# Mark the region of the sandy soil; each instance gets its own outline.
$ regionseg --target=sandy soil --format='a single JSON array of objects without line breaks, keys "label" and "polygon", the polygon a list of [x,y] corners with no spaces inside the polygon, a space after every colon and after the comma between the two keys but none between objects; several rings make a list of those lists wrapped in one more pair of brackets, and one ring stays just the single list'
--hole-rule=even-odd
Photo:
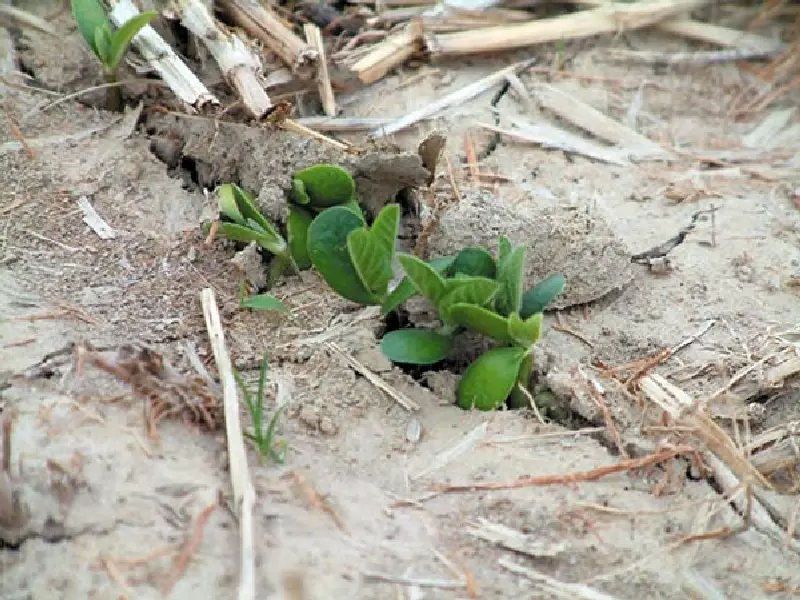
[{"label": "sandy soil", "polygon": [[[593,482],[458,493],[431,493],[436,484],[474,484],[587,471],[622,460],[601,411],[584,392],[597,360],[616,367],[674,347],[714,319],[714,326],[655,370],[700,399],[722,388],[745,366],[758,367],[704,409],[729,431],[749,426],[751,435],[800,420],[796,382],[766,390],[761,372],[797,341],[800,306],[797,287],[787,285],[800,263],[800,213],[792,200],[798,190],[797,136],[773,150],[743,148],[742,140],[766,115],[733,122],[725,110],[747,76],[732,66],[655,70],[602,62],[609,39],[569,46],[569,70],[587,78],[551,82],[620,121],[640,101],[636,130],[697,156],[719,152],[738,156],[720,169],[695,161],[614,166],[502,138],[480,166],[511,181],[482,193],[462,174],[465,133],[483,150],[493,137],[474,123],[491,121],[490,92],[438,119],[392,139],[411,152],[428,130],[444,131],[463,198],[446,209],[430,240],[431,251],[485,234],[489,222],[531,246],[531,275],[567,270],[584,285],[568,307],[547,316],[548,330],[537,354],[537,398],[550,394],[552,424],[518,412],[466,413],[453,406],[453,373],[439,372],[416,379],[385,362],[376,345],[384,326],[374,315],[338,298],[312,273],[284,279],[274,291],[292,309],[289,317],[237,309],[240,276],[230,263],[235,249],[222,241],[206,247],[199,223],[209,204],[196,181],[226,174],[252,189],[269,211],[292,170],[331,156],[326,149],[280,134],[147,116],[111,115],[68,101],[42,111],[45,95],[4,87],[0,123],[0,415],[14,414],[11,465],[16,500],[27,508],[25,523],[0,523],[0,598],[159,598],[174,578],[171,598],[226,598],[236,594],[239,531],[232,513],[224,434],[183,410],[180,418],[164,420],[150,437],[141,398],[106,372],[76,363],[70,345],[84,342],[113,352],[123,344],[141,344],[161,354],[180,373],[192,377],[195,354],[215,373],[199,300],[202,288],[215,289],[233,361],[251,380],[264,349],[270,353],[270,404],[282,393],[290,402],[277,434],[289,444],[285,465],[249,456],[257,495],[255,522],[259,598],[581,598],[578,588],[553,592],[534,573],[596,589],[616,598],[779,598],[766,587],[780,580],[797,587],[800,555],[773,531],[753,527],[730,537],[680,544],[684,537],[742,523],[712,478],[705,478],[684,457],[656,467],[618,473]],[[399,115],[520,57],[400,71],[360,93],[339,98],[349,115]],[[639,457],[680,436],[656,427],[660,415],[613,380],[603,380],[606,402],[626,452]],[[23,37],[27,67],[49,85],[62,86],[90,68],[83,53],[59,67],[47,58],[47,43],[32,34]],[[717,208],[713,231],[706,220],[671,255],[672,271],[651,271],[626,259],[674,236],[712,202]],[[357,373],[328,343],[333,342],[422,407],[412,416]],[[153,138],[180,138],[191,161],[168,167],[153,154]],[[103,241],[86,224],[76,202],[84,195],[117,234]],[[535,119],[538,111],[510,92],[497,104],[504,120]],[[796,496],[769,494],[770,516],[784,532],[796,508]],[[400,175],[364,171],[365,185],[379,180],[391,193],[409,183]],[[193,537],[199,542],[183,574],[175,576],[180,552]],[[555,233],[577,214],[588,225],[567,240]],[[437,198],[451,195],[446,167],[439,165]],[[423,425],[419,443],[405,439],[412,419]],[[31,153],[14,143],[12,122],[23,132]],[[521,77],[528,86],[548,79],[535,71]],[[650,35],[646,47],[675,44]],[[506,546],[487,539],[493,530]]]}]

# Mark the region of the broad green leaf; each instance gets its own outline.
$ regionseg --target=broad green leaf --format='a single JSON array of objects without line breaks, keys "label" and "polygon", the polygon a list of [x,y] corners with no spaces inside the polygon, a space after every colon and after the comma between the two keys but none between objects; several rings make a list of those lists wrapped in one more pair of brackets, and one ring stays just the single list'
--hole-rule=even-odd
[{"label": "broad green leaf", "polygon": [[111,45],[111,50],[106,64],[112,73],[116,73],[120,63],[131,42],[141,29],[148,25],[150,21],[159,14],[154,11],[149,11],[138,14],[127,21],[113,34]]},{"label": "broad green leaf", "polygon": [[378,300],[364,285],[350,258],[347,241],[349,233],[364,226],[363,220],[350,209],[343,206],[337,206],[324,211],[315,218],[308,230],[308,253],[313,265],[332,289],[345,298],[364,305],[378,304]]},{"label": "broad green leaf", "polygon": [[473,362],[466,370],[459,383],[457,394],[457,403],[462,409],[469,410],[476,408],[485,411],[497,409],[505,402],[512,390],[517,380],[521,364],[526,354],[526,350],[518,347],[491,349]]},{"label": "broad green leaf", "polygon": [[103,24],[95,30],[95,50],[97,55],[104,67],[105,71],[110,71],[109,66],[109,59],[112,49],[112,32],[110,24]]},{"label": "broad green leaf", "polygon": [[313,215],[304,209],[296,206],[290,206],[287,221],[287,234],[290,253],[298,268],[302,270],[310,268],[312,265],[308,252],[307,242],[308,238],[308,230],[313,220]]},{"label": "broad green leaf", "polygon": [[496,281],[482,277],[466,277],[446,280],[446,291],[437,304],[437,308],[440,318],[446,322],[450,321],[449,308],[456,304],[469,304],[481,307],[486,305],[498,291],[499,285]]},{"label": "broad green leaf", "polygon": [[492,279],[496,277],[497,266],[494,258],[488,251],[483,248],[463,248],[457,255],[451,267],[447,272],[451,275],[464,274],[470,276],[475,276],[486,277]]},{"label": "broad green leaf", "polygon": [[508,332],[508,323],[507,319],[488,309],[470,304],[453,304],[449,309],[449,315],[450,321],[470,330],[487,336],[501,343],[512,344],[513,340]]},{"label": "broad green leaf", "polygon": [[397,204],[390,204],[383,207],[375,219],[370,228],[370,234],[377,243],[382,252],[388,255],[390,261],[394,258],[400,218],[400,206]]},{"label": "broad green leaf", "polygon": [[539,339],[543,317],[543,313],[538,313],[525,320],[521,319],[517,313],[511,313],[508,318],[508,332],[517,344],[523,347],[527,347],[535,343]]},{"label": "broad green leaf", "polygon": [[497,312],[504,316],[508,315],[519,310],[521,304],[523,289],[523,271],[526,248],[520,246],[499,261],[497,279],[500,283],[501,287],[496,299]]},{"label": "broad green leaf", "polygon": [[246,220],[239,209],[234,188],[234,184],[227,183],[220,186],[217,193],[218,199],[219,213],[237,224],[244,225]]},{"label": "broad green leaf", "polygon": [[240,308],[247,308],[257,310],[276,310],[281,312],[288,313],[289,311],[285,304],[270,294],[265,293],[260,295],[250,296],[242,300],[240,303]]},{"label": "broad green leaf", "polygon": [[445,285],[445,281],[442,277],[434,268],[415,256],[407,254],[398,254],[397,258],[404,270],[408,278],[419,293],[437,306],[440,299],[446,290]]},{"label": "broad green leaf", "polygon": [[71,0],[71,6],[73,17],[82,36],[94,54],[100,58],[97,50],[96,41],[96,31],[104,26],[112,27],[107,17],[102,5],[99,0]]},{"label": "broad green leaf", "polygon": [[509,239],[505,236],[501,235],[499,239],[498,246],[498,261],[501,261],[511,254],[513,247]]},{"label": "broad green leaf", "polygon": [[[528,386],[530,381],[533,367],[533,355],[528,353],[523,359],[520,365],[516,382],[512,389],[508,402],[509,409],[520,409],[531,408]],[[521,388],[525,385],[525,391]]]},{"label": "broad green leaf", "polygon": [[425,329],[402,329],[387,333],[383,338],[381,344],[382,353],[390,360],[397,363],[426,365],[435,364],[448,356],[453,347],[453,339],[448,336],[442,335],[434,331]]},{"label": "broad green leaf", "polygon": [[537,313],[543,312],[546,307],[559,295],[564,291],[566,283],[564,276],[560,274],[555,274],[546,278],[525,292],[522,299],[520,310],[520,316],[525,319]]},{"label": "broad green leaf", "polygon": [[295,179],[302,181],[304,191],[312,205],[319,208],[324,208],[346,203],[355,197],[356,192],[355,183],[349,172],[338,165],[326,164],[319,164],[300,170],[293,175]]},{"label": "broad green leaf", "polygon": [[272,253],[277,255],[284,254],[287,248],[284,240],[280,238],[276,240],[275,237],[269,234],[246,226],[233,223],[219,222],[219,233],[230,240],[248,243],[254,241],[262,247]]},{"label": "broad green leaf", "polygon": [[347,247],[352,262],[363,284],[372,294],[381,299],[385,296],[390,282],[393,276],[392,266],[390,257],[373,234],[365,227],[351,231],[347,239]]},{"label": "broad green leaf", "polygon": [[[401,305],[416,294],[417,290],[408,278],[404,277],[385,300],[381,309],[381,315],[384,316],[395,310]],[[452,263],[455,257],[438,257],[426,262],[440,274],[445,273]]]}]

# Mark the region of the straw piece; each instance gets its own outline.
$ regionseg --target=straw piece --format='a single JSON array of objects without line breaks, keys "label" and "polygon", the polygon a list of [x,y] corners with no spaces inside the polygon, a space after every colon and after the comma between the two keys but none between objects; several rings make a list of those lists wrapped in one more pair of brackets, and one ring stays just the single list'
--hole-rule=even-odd
[{"label": "straw piece", "polygon": [[351,66],[351,70],[357,74],[361,82],[368,85],[382,78],[390,71],[401,64],[421,49],[422,44],[423,28],[421,20],[413,19],[402,31],[389,37],[381,43],[377,44],[371,52]]},{"label": "straw piece", "polygon": [[336,105],[330,79],[324,45],[320,29],[312,23],[306,23],[304,26],[304,32],[308,43],[318,54],[319,59],[318,61],[317,80],[320,96],[325,114],[330,117],[336,116]]},{"label": "straw piece", "polygon": [[255,493],[249,472],[246,452],[239,415],[238,391],[229,354],[225,342],[224,335],[214,293],[211,288],[205,288],[201,295],[203,311],[211,345],[223,390],[224,409],[229,465],[232,486],[234,511],[238,518],[240,534],[240,576],[238,594],[238,600],[255,600],[255,588],[253,520],[253,509],[255,501]]}]

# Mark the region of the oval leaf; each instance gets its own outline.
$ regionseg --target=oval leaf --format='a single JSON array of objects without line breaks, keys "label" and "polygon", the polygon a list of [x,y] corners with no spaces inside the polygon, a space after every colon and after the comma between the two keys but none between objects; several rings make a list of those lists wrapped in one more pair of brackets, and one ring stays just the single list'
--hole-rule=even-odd
[{"label": "oval leaf", "polygon": [[370,227],[370,232],[381,251],[388,255],[390,261],[394,258],[400,218],[400,206],[397,204],[388,204],[379,213]]},{"label": "oval leaf", "polygon": [[[408,278],[404,277],[389,295],[386,299],[381,309],[381,315],[384,316],[395,310],[401,305],[416,294],[417,290]],[[440,274],[442,274],[449,268],[455,257],[438,257],[426,262]]]},{"label": "oval leaf", "polygon": [[486,305],[498,291],[499,285],[497,281],[482,277],[472,277],[462,276],[461,278],[446,280],[446,291],[437,305],[438,312],[443,321],[450,321],[449,313],[451,305],[458,304],[469,304],[481,307]]},{"label": "oval leaf", "polygon": [[471,276],[485,277],[493,280],[496,276],[497,266],[494,258],[488,251],[483,248],[476,247],[461,249],[447,273],[451,275],[463,274]]},{"label": "oval leaf", "polygon": [[404,270],[408,278],[419,293],[437,306],[440,299],[446,290],[445,281],[442,277],[434,268],[415,256],[407,254],[398,254],[397,258]]},{"label": "oval leaf", "polygon": [[518,344],[524,347],[532,345],[539,339],[543,317],[543,313],[538,313],[523,321],[517,313],[512,313],[508,318],[508,333],[514,340]]},{"label": "oval leaf", "polygon": [[355,197],[356,190],[354,180],[348,171],[338,165],[326,164],[320,164],[303,169],[295,173],[294,178],[302,181],[305,193],[308,197],[311,204],[316,207],[323,208],[334,206],[346,203]]},{"label": "oval leaf", "polygon": [[523,293],[523,269],[526,249],[520,246],[499,261],[497,278],[501,285],[496,301],[497,312],[504,316],[519,311]]},{"label": "oval leaf", "polygon": [[434,331],[425,329],[401,329],[385,334],[381,343],[382,353],[390,360],[397,363],[425,365],[435,364],[447,357],[453,347],[453,341],[451,337],[442,335]]},{"label": "oval leaf", "polygon": [[288,313],[289,309],[279,300],[273,296],[267,293],[248,297],[243,299],[240,304],[240,308],[245,308],[257,310],[270,310]]},{"label": "oval leaf", "polygon": [[349,208],[337,206],[323,212],[315,218],[308,230],[308,253],[312,263],[331,288],[345,298],[364,305],[376,304],[377,300],[364,285],[350,258],[347,242],[348,237],[351,232],[362,227],[365,223]]},{"label": "oval leaf", "polygon": [[111,27],[111,24],[107,17],[102,5],[99,0],[71,0],[71,6],[74,19],[81,34],[93,53],[100,58],[96,45],[96,31],[104,26]]},{"label": "oval leaf", "polygon": [[516,383],[522,361],[526,355],[526,350],[518,347],[492,349],[485,353],[470,365],[465,372],[459,383],[457,395],[457,403],[462,409],[469,410],[476,408],[483,411],[494,410],[501,406],[508,397]]},{"label": "oval leaf", "polygon": [[308,269],[312,265],[307,246],[308,232],[314,217],[307,211],[301,208],[294,206],[290,206],[287,221],[287,236],[291,255],[299,269]]},{"label": "oval leaf", "polygon": [[116,72],[123,57],[134,37],[138,34],[141,29],[148,25],[150,21],[159,14],[154,11],[143,12],[131,18],[127,21],[113,34],[111,42],[110,54],[107,61],[107,66],[112,73]]},{"label": "oval leaf", "polygon": [[564,291],[567,282],[562,274],[555,274],[546,278],[525,292],[523,296],[519,313],[524,320],[537,313],[543,312],[546,307],[559,295]]},{"label": "oval leaf", "polygon": [[384,252],[383,248],[370,231],[363,227],[350,232],[347,239],[347,247],[352,262],[364,286],[378,298],[383,298],[386,294],[388,286],[394,275],[392,268],[390,256]]},{"label": "oval leaf", "polygon": [[508,332],[508,323],[507,319],[488,309],[470,304],[453,304],[449,309],[449,315],[451,322],[455,323],[474,332],[487,336],[501,343],[514,343]]}]

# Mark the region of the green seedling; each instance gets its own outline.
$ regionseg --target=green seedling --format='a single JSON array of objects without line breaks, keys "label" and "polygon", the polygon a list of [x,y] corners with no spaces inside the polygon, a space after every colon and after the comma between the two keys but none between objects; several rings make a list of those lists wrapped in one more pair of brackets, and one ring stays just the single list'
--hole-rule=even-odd
[{"label": "green seedling", "polygon": [[278,408],[269,419],[268,423],[265,428],[264,422],[265,418],[264,401],[267,377],[268,358],[266,352],[260,364],[258,387],[254,398],[252,394],[238,371],[234,370],[234,374],[252,423],[253,432],[243,432],[244,436],[251,442],[262,458],[269,458],[280,465],[284,462],[287,451],[287,443],[283,440],[276,442],[274,438],[278,419],[287,405]]},{"label": "green seedling", "polygon": [[433,364],[446,358],[452,352],[457,334],[466,331],[476,332],[494,340],[501,346],[486,352],[470,365],[459,383],[457,404],[466,409],[494,410],[510,399],[511,407],[529,406],[527,389],[533,368],[532,348],[540,336],[544,308],[564,289],[565,281],[562,275],[554,275],[523,292],[525,247],[513,247],[508,239],[501,237],[496,258],[483,248],[465,248],[457,255],[428,263],[409,255],[399,255],[398,259],[407,276],[390,296],[383,308],[384,315],[418,292],[435,306],[442,325],[437,329],[403,329],[387,333],[382,340],[382,351],[391,361],[408,364]]},{"label": "green seedling", "polygon": [[386,300],[390,283],[393,277],[393,264],[401,208],[395,203],[384,207],[375,219],[371,227],[367,226],[362,214],[342,205],[329,208],[320,213],[313,221],[308,229],[307,248],[309,257],[313,265],[331,288],[346,299],[365,305],[380,305]]},{"label": "green seedling", "polygon": [[[104,73],[107,83],[116,84],[120,64],[133,39],[158,13],[151,11],[141,13],[133,17],[115,30],[107,17],[102,5],[99,0],[71,0],[72,13],[81,34],[89,47],[102,64]],[[114,111],[120,111],[122,103],[120,89],[115,85],[109,88],[107,98],[107,109]]]},{"label": "green seedling", "polygon": [[[219,211],[222,218],[218,225],[218,230],[221,235],[231,240],[246,243],[254,242],[260,247],[273,255],[268,276],[268,287],[272,286],[279,277],[289,268],[296,268],[288,243],[269,221],[258,211],[252,197],[237,185],[228,183],[221,185],[218,191]],[[211,227],[208,223],[206,227],[207,232]]]},{"label": "green seedling", "polygon": [[276,311],[286,313],[290,312],[284,303],[270,294],[265,293],[263,294],[255,295],[242,298],[240,302],[240,308],[265,311]]},{"label": "green seedling", "polygon": [[354,180],[348,171],[338,165],[324,164],[319,164],[301,170],[295,173],[292,182],[291,200],[296,204],[307,207],[313,211],[319,212],[330,207],[347,204],[356,204],[356,188]]}]

